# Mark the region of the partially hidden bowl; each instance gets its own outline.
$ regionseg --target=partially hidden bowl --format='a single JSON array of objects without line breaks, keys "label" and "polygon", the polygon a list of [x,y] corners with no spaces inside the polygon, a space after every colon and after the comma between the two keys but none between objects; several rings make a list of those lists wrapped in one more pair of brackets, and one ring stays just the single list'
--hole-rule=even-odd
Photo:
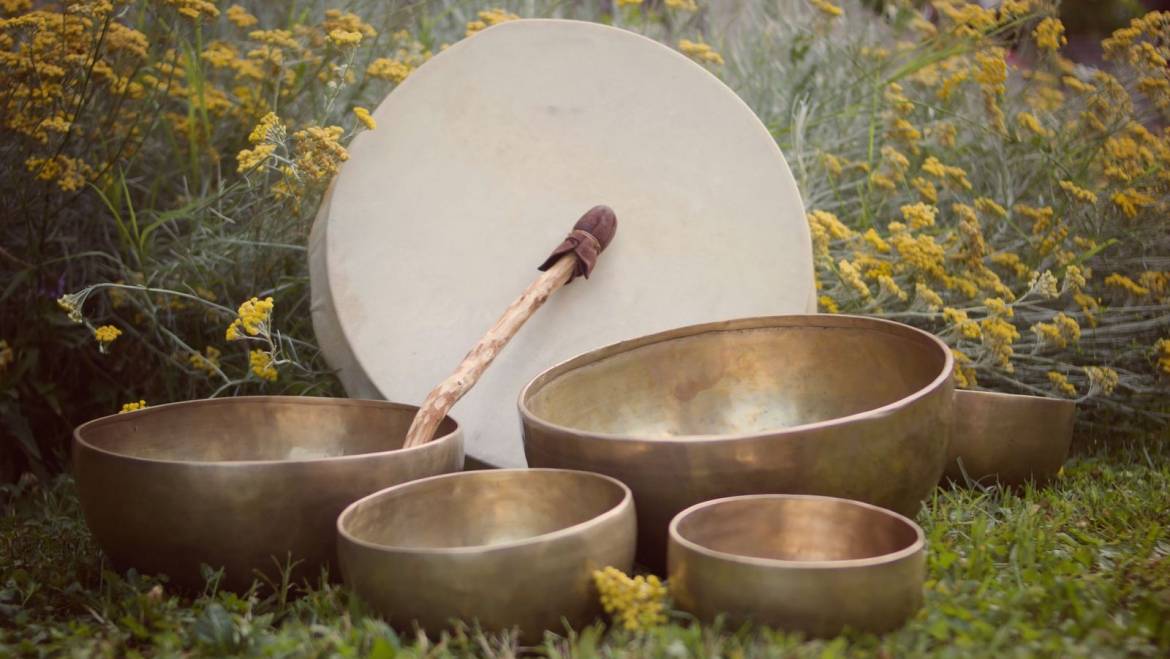
[{"label": "partially hidden bowl", "polygon": [[701,501],[743,494],[778,493],[820,494],[862,500],[912,516],[940,479],[947,451],[953,395],[951,351],[936,337],[905,325],[879,319],[838,315],[796,315],[743,319],[687,327],[615,344],[575,357],[540,374],[521,392],[519,405],[529,466],[579,469],[612,475],[632,488],[639,513],[638,561],[656,571],[664,566],[668,524],[675,514]]},{"label": "partially hidden bowl", "polygon": [[1029,480],[1040,486],[1055,477],[1067,457],[1071,443],[1077,406],[1073,401],[1033,396],[981,391],[957,390],[955,394],[953,434],[943,479],[962,484],[971,481],[1018,487]]},{"label": "partially hidden bowl", "polygon": [[882,634],[900,626],[922,606],[925,571],[924,533],[918,525],[902,515],[865,503],[829,497],[801,495],[753,495],[721,499],[698,504],[677,515],[670,524],[669,586],[676,605],[708,623],[723,615],[729,624],[752,623],[823,637],[834,636],[846,628]]},{"label": "partially hidden bowl", "polygon": [[591,573],[610,565],[629,572],[633,560],[636,526],[633,498],[628,488],[615,479],[596,474],[566,470],[516,469],[466,472],[430,478],[386,489],[353,503],[336,520],[339,555],[344,580],[394,626],[408,631],[414,622],[431,633],[445,629],[452,620],[476,621],[486,630],[507,630],[518,626],[525,642],[538,642],[545,630],[564,633],[564,622],[577,629],[595,619],[600,605]]},{"label": "partially hidden bowl", "polygon": [[391,485],[463,468],[463,433],[454,420],[445,418],[434,441],[417,448],[400,449],[417,408],[380,401],[274,396],[213,399],[168,404],[93,420],[76,428],[73,449],[74,470],[86,522],[114,566],[169,575],[172,584],[188,589],[202,587],[201,564],[224,569],[223,587],[248,588],[259,572],[279,582],[281,568],[289,561],[296,562],[291,577],[317,577],[322,567],[335,564],[335,522],[342,509],[354,500]]}]

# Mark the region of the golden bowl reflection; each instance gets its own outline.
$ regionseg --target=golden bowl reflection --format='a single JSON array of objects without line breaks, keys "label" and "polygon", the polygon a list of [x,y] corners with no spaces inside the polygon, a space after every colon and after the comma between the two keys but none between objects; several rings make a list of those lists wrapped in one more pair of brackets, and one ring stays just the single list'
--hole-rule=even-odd
[{"label": "golden bowl reflection", "polygon": [[292,578],[317,578],[322,568],[335,564],[335,520],[342,509],[354,500],[387,486],[463,468],[463,436],[454,420],[446,418],[435,441],[417,448],[399,449],[417,408],[388,402],[322,398],[268,396],[199,400],[157,406],[91,421],[76,428],[73,450],[73,467],[85,520],[114,566],[169,575],[171,583],[190,590],[203,587],[200,564],[224,569],[223,586],[239,590],[250,586],[258,571],[279,582],[279,565],[298,560]]},{"label": "golden bowl reflection", "polygon": [[716,500],[694,506],[676,516],[670,525],[669,586],[677,605],[707,623],[722,615],[733,625],[749,622],[825,637],[837,635],[846,628],[879,633],[897,628],[921,607],[925,572],[924,533],[918,525],[901,515],[868,504],[836,498],[801,495],[753,495]]},{"label": "golden bowl reflection", "polygon": [[950,350],[936,337],[908,326],[879,319],[836,315],[796,315],[744,319],[687,327],[615,344],[575,357],[540,374],[522,391],[519,405],[529,466],[579,469],[611,475],[630,486],[639,510],[638,561],[654,570],[663,568],[668,524],[676,513],[698,502],[739,494],[778,493],[820,494],[862,500],[912,516],[939,481],[946,455],[951,419],[953,363]]},{"label": "golden bowl reflection", "polygon": [[621,482],[598,474],[565,470],[517,469],[466,472],[430,478],[383,490],[350,505],[337,520],[339,557],[345,581],[398,629],[409,631],[414,621],[429,632],[443,631],[451,620],[476,621],[486,630],[498,631],[518,627],[525,642],[538,642],[544,630],[565,633],[565,621],[576,630],[592,621],[600,610],[591,572],[610,565],[629,572],[633,560],[636,523],[632,494]]},{"label": "golden bowl reflection", "polygon": [[1029,481],[1041,486],[1056,476],[1068,455],[1076,416],[1076,405],[1073,401],[1024,395],[979,391],[960,390],[955,392],[954,426],[944,479],[963,485],[969,480],[985,484],[997,482],[1007,486],[1019,486]]}]

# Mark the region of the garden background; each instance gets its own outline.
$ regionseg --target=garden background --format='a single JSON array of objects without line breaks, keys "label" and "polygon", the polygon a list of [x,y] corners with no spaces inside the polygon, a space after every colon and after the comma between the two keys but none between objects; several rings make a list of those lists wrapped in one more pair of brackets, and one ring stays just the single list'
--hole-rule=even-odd
[{"label": "garden background", "polygon": [[199,0],[40,3],[0,0],[0,222],[0,482],[5,482],[0,557],[0,644],[21,652],[169,653],[178,651],[371,654],[514,651],[514,641],[467,632],[436,642],[396,636],[342,588],[325,584],[259,584],[251,594],[221,593],[211,581],[203,598],[178,598],[153,576],[111,574],[81,523],[67,470],[69,433],[80,421],[145,405],[211,396],[254,394],[343,395],[316,348],[309,318],[306,238],[323,189],[347,157],[344,145],[357,130],[378,130],[367,111],[436,51],[489,25],[518,17],[555,16],[607,22],[662,40],[718,75],[754,109],[782,147],[803,194],[813,235],[821,311],[878,315],[932,330],[955,350],[958,385],[1075,399],[1080,406],[1076,455],[1050,489],[941,491],[921,514],[931,542],[927,608],[904,630],[881,639],[856,635],[816,643],[760,630],[701,630],[680,617],[647,632],[591,628],[572,640],[551,639],[545,651],[636,655],[882,653],[1164,654],[1170,647],[1170,588],[1167,421],[1170,416],[1170,129],[1170,17],[1133,2],[1006,0],[995,10],[957,0],[868,2],[828,0],[639,0],[221,3]]}]

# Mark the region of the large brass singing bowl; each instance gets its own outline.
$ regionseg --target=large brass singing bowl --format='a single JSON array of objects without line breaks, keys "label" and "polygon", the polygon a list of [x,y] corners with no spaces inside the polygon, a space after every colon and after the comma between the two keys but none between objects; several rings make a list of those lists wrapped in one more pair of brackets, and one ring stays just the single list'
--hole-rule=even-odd
[{"label": "large brass singing bowl", "polygon": [[434,442],[416,448],[399,449],[417,408],[380,401],[275,396],[214,399],[169,404],[97,419],[76,428],[73,449],[74,472],[86,521],[100,545],[116,567],[169,575],[172,583],[187,589],[202,587],[201,564],[225,570],[223,585],[238,590],[251,584],[258,570],[279,580],[278,562],[300,561],[292,577],[317,578],[321,567],[335,563],[335,518],[347,504],[372,492],[396,484],[463,468],[463,433],[452,419],[445,419]]},{"label": "large brass singing bowl", "polygon": [[959,390],[955,392],[954,425],[944,478],[963,485],[968,480],[985,483],[998,481],[1001,485],[1018,486],[1029,480],[1040,486],[1055,477],[1067,457],[1071,442],[1077,406],[1073,401],[1032,396],[991,392]]},{"label": "large brass singing bowl", "polygon": [[879,633],[897,628],[921,607],[925,566],[924,531],[910,519],[876,506],[837,498],[801,495],[754,495],[721,499],[696,505],[676,516],[670,525],[669,586],[676,605],[708,623],[723,614],[731,624],[750,622],[824,637],[836,635],[846,628]]},{"label": "large brass singing bowl", "polygon": [[912,516],[940,479],[947,451],[953,395],[951,352],[937,337],[907,326],[879,319],[836,315],[796,315],[743,319],[687,327],[615,344],[575,357],[540,374],[521,392],[519,405],[529,466],[581,469],[611,475],[631,487],[639,512],[638,561],[654,570],[663,567],[668,523],[676,513],[698,502],[739,494],[796,493],[829,495],[870,502]]},{"label": "large brass singing bowl", "polygon": [[516,469],[465,472],[421,480],[375,493],[349,506],[337,520],[339,559],[344,580],[398,629],[410,630],[414,621],[429,632],[443,631],[452,620],[477,621],[486,630],[507,630],[517,626],[525,643],[539,641],[544,630],[565,633],[564,622],[577,629],[595,619],[600,605],[590,574],[609,565],[629,572],[633,560],[636,523],[632,494],[620,481],[596,474],[563,470]]}]

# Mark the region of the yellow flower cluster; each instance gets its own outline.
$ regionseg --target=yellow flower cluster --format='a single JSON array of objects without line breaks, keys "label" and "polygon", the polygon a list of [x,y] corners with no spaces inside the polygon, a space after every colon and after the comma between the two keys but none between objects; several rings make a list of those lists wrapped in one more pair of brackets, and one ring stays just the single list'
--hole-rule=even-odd
[{"label": "yellow flower cluster", "polygon": [[107,345],[114,342],[122,333],[120,329],[112,325],[104,325],[93,329],[94,339],[100,344]]},{"label": "yellow flower cluster", "polygon": [[1031,328],[1041,343],[1063,349],[1078,342],[1081,337],[1081,328],[1077,321],[1063,312],[1059,312],[1053,317],[1052,322],[1046,323],[1042,322],[1034,324]]},{"label": "yellow flower cluster", "polygon": [[220,12],[213,2],[206,0],[166,0],[166,3],[175,7],[178,13],[192,20],[197,22],[205,18],[214,18],[219,16]]},{"label": "yellow flower cluster", "polygon": [[1098,199],[1095,193],[1079,186],[1072,181],[1068,180],[1063,180],[1059,182],[1060,187],[1064,190],[1071,196],[1078,201],[1090,205],[1095,205]]},{"label": "yellow flower cluster", "polygon": [[465,36],[469,37],[482,30],[500,23],[518,19],[518,16],[499,8],[494,8],[478,12],[478,20],[467,22]]},{"label": "yellow flower cluster", "polygon": [[976,322],[970,320],[966,311],[946,306],[943,310],[943,317],[949,324],[953,325],[958,329],[961,336],[966,339],[977,340],[981,338],[982,334],[980,327]]},{"label": "yellow flower cluster", "polygon": [[823,14],[831,18],[835,18],[841,16],[844,12],[842,8],[826,0],[809,0],[813,7]]},{"label": "yellow flower cluster", "polygon": [[902,216],[912,229],[923,229],[934,225],[938,210],[936,207],[922,203],[918,203],[910,205],[903,205],[900,209]]},{"label": "yellow flower cluster", "polygon": [[1105,367],[1095,366],[1085,366],[1084,371],[1088,378],[1091,388],[1099,389],[1103,394],[1108,395],[1112,394],[1120,383],[1120,379],[1118,373],[1113,369]]},{"label": "yellow flower cluster", "polygon": [[254,297],[239,306],[237,316],[228,327],[226,331],[226,340],[233,341],[241,339],[245,336],[257,336],[267,333],[274,305],[273,297],[268,297],[263,300]]},{"label": "yellow flower cluster", "polygon": [[1011,358],[1014,354],[1013,343],[1020,338],[1020,334],[1016,327],[1006,320],[997,316],[990,316],[980,321],[980,327],[983,345],[997,366],[1009,374],[1015,371],[1014,366],[1011,362]]},{"label": "yellow flower cluster", "polygon": [[249,352],[249,363],[251,372],[261,379],[270,382],[278,380],[278,373],[271,353],[263,350],[255,349]]},{"label": "yellow flower cluster", "polygon": [[1054,52],[1058,51],[1061,47],[1067,44],[1067,39],[1064,35],[1064,26],[1060,19],[1053,17],[1046,17],[1037,24],[1032,33],[1038,47],[1044,50]]},{"label": "yellow flower cluster", "polygon": [[340,168],[340,164],[349,158],[348,151],[339,143],[344,131],[340,126],[311,126],[293,134],[295,142],[296,163],[298,170],[312,182],[321,183],[328,181]]},{"label": "yellow flower cluster", "polygon": [[247,11],[244,7],[237,4],[229,7],[225,12],[229,21],[238,27],[243,28],[252,27],[258,23],[258,19]]},{"label": "yellow flower cluster", "polygon": [[678,47],[681,52],[694,60],[715,65],[720,65],[724,64],[724,58],[709,45],[701,40],[697,41],[693,41],[686,39],[681,39],[678,43]]},{"label": "yellow flower cluster", "polygon": [[1170,339],[1163,338],[1158,340],[1155,344],[1154,348],[1157,365],[1158,370],[1164,375],[1170,375]]},{"label": "yellow flower cluster", "polygon": [[664,0],[664,3],[667,8],[687,12],[693,12],[698,10],[698,3],[694,0]]},{"label": "yellow flower cluster", "polygon": [[1140,285],[1129,277],[1118,273],[1112,273],[1104,281],[1105,285],[1116,288],[1126,293],[1135,297],[1144,297],[1148,296],[1150,292],[1148,288]]},{"label": "yellow flower cluster", "polygon": [[607,567],[593,572],[594,583],[599,593],[603,609],[627,630],[634,631],[644,630],[666,623],[666,611],[667,589],[655,575],[630,577],[614,567]]},{"label": "yellow flower cluster", "polygon": [[871,297],[871,292],[868,286],[864,281],[860,272],[856,266],[845,259],[841,259],[838,263],[838,273],[841,281],[848,287],[853,290],[864,299]]},{"label": "yellow flower cluster", "polygon": [[353,108],[354,113],[359,122],[369,130],[375,130],[377,125],[370,112],[366,108],[358,106]]},{"label": "yellow flower cluster", "polygon": [[969,356],[961,351],[952,348],[952,353],[954,360],[954,367],[953,374],[956,386],[962,389],[970,389],[978,385],[976,370],[971,365],[972,361]]},{"label": "yellow flower cluster", "polygon": [[1075,397],[1077,394],[1077,388],[1068,380],[1067,376],[1060,372],[1056,371],[1048,371],[1046,375],[1053,387],[1060,393],[1068,397]]},{"label": "yellow flower cluster", "polygon": [[367,75],[372,77],[399,83],[406,79],[413,71],[413,67],[403,61],[387,58],[379,58],[372,61],[367,68]]},{"label": "yellow flower cluster", "polygon": [[147,407],[145,400],[138,400],[140,401],[126,403],[120,408],[119,414],[141,410]]},{"label": "yellow flower cluster", "polygon": [[213,375],[217,373],[220,366],[221,351],[212,345],[205,348],[205,354],[193,353],[189,356],[189,362],[192,367],[209,375]]}]

